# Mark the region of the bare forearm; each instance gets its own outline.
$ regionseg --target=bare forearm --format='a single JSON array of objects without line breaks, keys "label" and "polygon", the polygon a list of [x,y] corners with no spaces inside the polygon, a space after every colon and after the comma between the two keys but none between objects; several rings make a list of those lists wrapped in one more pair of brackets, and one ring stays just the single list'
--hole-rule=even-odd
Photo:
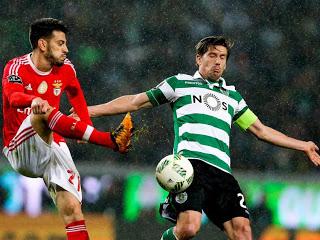
[{"label": "bare forearm", "polygon": [[310,141],[303,141],[293,138],[289,137],[284,134],[261,123],[259,119],[257,119],[248,129],[248,130],[261,140],[278,146],[292,149],[297,150],[303,151],[308,157],[316,166],[320,166],[320,157],[317,151],[319,151],[319,148],[314,142]]},{"label": "bare forearm", "polygon": [[278,131],[266,126],[266,130],[264,134],[258,139],[260,139],[266,142],[282,147],[293,149],[297,150],[304,151],[304,149],[303,147],[305,143],[305,141],[298,140],[294,138],[288,136]]},{"label": "bare forearm", "polygon": [[303,141],[293,138],[287,136],[271,128],[267,127],[267,134],[263,136],[265,137],[260,138],[260,139],[276,145],[279,146],[292,149],[303,151],[308,157],[316,166],[320,166],[320,157],[318,153],[319,149],[317,145],[314,142],[310,141]]},{"label": "bare forearm", "polygon": [[111,101],[107,103],[92,106],[88,107],[89,113],[91,117],[97,117],[102,116],[115,115],[128,112],[133,112],[138,110],[142,108],[152,107],[152,106],[144,92],[140,94],[134,95],[128,95],[122,96]]},{"label": "bare forearm", "polygon": [[123,113],[130,111],[134,111],[133,107],[128,103],[130,103],[131,95],[126,95],[128,96],[123,96],[115,99],[109,102],[102,104],[91,106],[88,107],[89,112],[91,117],[97,117],[102,116],[115,115]]}]

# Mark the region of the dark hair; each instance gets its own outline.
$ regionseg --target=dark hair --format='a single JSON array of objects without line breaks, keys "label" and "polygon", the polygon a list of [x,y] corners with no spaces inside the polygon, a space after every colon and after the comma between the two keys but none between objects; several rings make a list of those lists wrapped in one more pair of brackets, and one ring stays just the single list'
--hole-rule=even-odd
[{"label": "dark hair", "polygon": [[211,46],[216,46],[218,45],[223,46],[227,48],[227,59],[229,58],[231,49],[233,47],[234,43],[234,42],[228,39],[223,36],[209,36],[200,40],[195,47],[196,51],[196,54],[198,54],[201,56],[207,52],[210,45]]},{"label": "dark hair", "polygon": [[55,19],[51,18],[43,18],[35,20],[32,24],[31,24],[29,32],[29,39],[32,49],[33,49],[37,48],[38,44],[38,40],[41,38],[46,38],[51,36],[54,30],[61,31],[65,33],[69,32],[68,31],[66,27],[62,21],[60,20]]}]

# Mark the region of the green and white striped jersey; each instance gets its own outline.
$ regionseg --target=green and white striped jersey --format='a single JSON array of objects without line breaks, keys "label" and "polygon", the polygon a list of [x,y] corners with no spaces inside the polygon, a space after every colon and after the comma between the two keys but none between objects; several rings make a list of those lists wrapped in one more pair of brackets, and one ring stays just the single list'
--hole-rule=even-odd
[{"label": "green and white striped jersey", "polygon": [[174,145],[174,153],[178,153],[186,157],[201,160],[226,172],[231,173],[229,143],[231,128],[231,123],[235,122],[241,129],[245,130],[258,119],[248,107],[241,95],[236,91],[234,86],[227,86],[225,81],[222,77],[216,82],[210,82],[202,78],[198,71],[193,76],[181,74],[167,78],[156,87],[146,92],[146,93],[154,107],[166,103],[170,103],[173,112],[174,132],[175,136]]}]

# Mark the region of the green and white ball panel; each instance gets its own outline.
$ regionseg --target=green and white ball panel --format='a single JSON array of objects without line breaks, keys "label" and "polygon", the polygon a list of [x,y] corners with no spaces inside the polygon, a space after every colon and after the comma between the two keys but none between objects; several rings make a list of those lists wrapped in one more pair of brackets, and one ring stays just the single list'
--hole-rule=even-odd
[{"label": "green and white ball panel", "polygon": [[192,182],[194,173],[192,165],[188,159],[180,155],[169,155],[160,160],[156,168],[156,179],[161,187],[167,191],[175,193],[183,191],[189,187]]}]

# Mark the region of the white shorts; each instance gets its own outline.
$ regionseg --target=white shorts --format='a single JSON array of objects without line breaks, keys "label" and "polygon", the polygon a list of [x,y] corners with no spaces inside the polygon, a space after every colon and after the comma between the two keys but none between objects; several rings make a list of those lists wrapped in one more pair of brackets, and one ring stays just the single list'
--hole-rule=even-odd
[{"label": "white shorts", "polygon": [[66,143],[62,142],[58,143],[52,141],[51,146],[42,140],[32,127],[30,117],[29,115],[22,123],[17,133],[8,146],[3,149],[3,152],[11,165],[16,171],[25,176],[35,178],[39,177],[43,179],[54,202],[56,202],[56,195],[57,185],[71,193],[81,202],[82,200],[82,194],[80,182],[80,175],[74,163]]}]

